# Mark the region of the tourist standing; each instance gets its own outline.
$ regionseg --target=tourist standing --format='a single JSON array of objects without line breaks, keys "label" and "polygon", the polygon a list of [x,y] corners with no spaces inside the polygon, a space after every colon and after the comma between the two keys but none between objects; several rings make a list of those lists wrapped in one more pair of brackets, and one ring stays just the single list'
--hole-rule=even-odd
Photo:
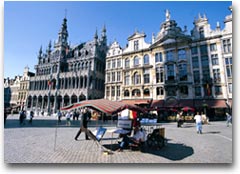
[{"label": "tourist standing", "polygon": [[32,111],[30,111],[29,124],[33,125],[32,124],[32,120],[34,116],[34,112]]},{"label": "tourist standing", "polygon": [[61,120],[62,114],[60,110],[58,112],[58,123],[61,123]]},{"label": "tourist standing", "polygon": [[71,113],[69,112],[67,112],[66,117],[66,125],[69,126],[71,125],[71,120],[70,122],[71,117]]},{"label": "tourist standing", "polygon": [[198,111],[194,118],[196,123],[196,125],[197,133],[202,134],[202,116],[198,114],[200,113]]},{"label": "tourist standing", "polygon": [[232,117],[228,112],[226,113],[227,119],[227,127],[229,127],[230,122],[232,125]]}]

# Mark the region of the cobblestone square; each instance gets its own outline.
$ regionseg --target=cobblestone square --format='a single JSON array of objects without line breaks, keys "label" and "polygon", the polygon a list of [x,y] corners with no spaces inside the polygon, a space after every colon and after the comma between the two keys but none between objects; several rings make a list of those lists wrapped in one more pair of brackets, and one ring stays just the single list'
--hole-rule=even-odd
[{"label": "cobblestone square", "polygon": [[[27,123],[23,126],[19,126],[18,116],[9,116],[6,123],[4,131],[4,159],[5,163],[102,163],[106,163],[110,164],[115,163],[232,163],[232,125],[229,127],[226,126],[226,122],[212,122],[208,125],[203,125],[203,134],[196,134],[195,123],[184,123],[183,128],[177,128],[176,123],[162,123],[162,125],[165,129],[165,137],[167,140],[166,146],[159,150],[147,150],[145,152],[126,150],[119,152],[113,150],[113,154],[109,155],[104,154],[93,140],[86,141],[83,134],[79,137],[79,141],[75,141],[74,138],[79,128],[79,121],[72,121],[71,126],[67,127],[64,119],[57,127],[57,118],[47,117],[34,117],[32,126]],[[101,144],[107,148],[116,146],[116,140],[117,136],[107,132],[104,136]],[[114,129],[116,123],[109,122],[101,125],[109,130]],[[92,131],[93,131],[102,123],[91,122],[89,126]]]}]

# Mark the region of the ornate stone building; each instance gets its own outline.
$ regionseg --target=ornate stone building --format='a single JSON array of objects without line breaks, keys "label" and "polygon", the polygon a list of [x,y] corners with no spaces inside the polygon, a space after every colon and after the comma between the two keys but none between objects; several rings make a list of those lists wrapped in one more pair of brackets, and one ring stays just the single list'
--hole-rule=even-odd
[{"label": "ornate stone building", "polygon": [[9,107],[14,108],[15,111],[22,109],[25,109],[25,104],[26,104],[29,87],[29,85],[30,77],[34,76],[34,73],[30,72],[28,67],[26,67],[25,66],[24,71],[22,76],[15,76],[15,78],[14,79],[10,79],[8,78],[4,79],[4,106],[5,108]]},{"label": "ornate stone building", "polygon": [[34,76],[35,75],[34,73],[29,71],[29,67],[27,65],[24,69],[23,75],[20,80],[20,84],[18,92],[18,99],[17,104],[20,105],[21,110],[22,109],[26,109],[26,104],[28,95],[30,80],[30,78]]},{"label": "ornate stone building", "polygon": [[20,87],[20,82],[21,76],[18,75],[17,77],[16,75],[14,79],[10,79],[8,78],[4,80],[4,103],[5,107],[10,107],[8,106],[15,107],[19,104],[17,103],[18,101],[18,91]]},{"label": "ornate stone building", "polygon": [[52,50],[50,41],[49,46],[44,54],[41,46],[38,57],[38,63],[35,67],[36,71],[36,75],[30,79],[30,88],[28,98],[27,108],[36,111],[55,112],[62,107],[87,99],[95,99],[104,97],[105,60],[107,49],[107,44],[106,29],[104,25],[100,38],[98,38],[98,33],[96,32],[92,41],[87,42],[74,46],[69,46],[68,40],[67,19],[64,18],[61,28],[58,34],[58,38]]},{"label": "ornate stone building", "polygon": [[152,43],[145,43],[146,34],[137,32],[128,38],[128,43],[126,48],[122,48],[116,40],[109,48],[106,59],[105,98],[112,100],[121,100],[128,103],[136,104],[154,107],[170,107],[177,108],[188,106],[202,109],[204,106],[208,108],[209,115],[217,114],[218,107],[222,115],[222,108],[226,108],[227,104],[231,105],[232,95],[232,14],[226,17],[225,21],[225,28],[221,30],[218,21],[215,30],[211,29],[206,15],[200,16],[194,20],[194,26],[191,35],[187,34],[187,28],[182,29],[178,26],[176,21],[172,19],[168,9],[166,12],[166,19],[161,25],[160,30],[156,36],[152,34]]}]

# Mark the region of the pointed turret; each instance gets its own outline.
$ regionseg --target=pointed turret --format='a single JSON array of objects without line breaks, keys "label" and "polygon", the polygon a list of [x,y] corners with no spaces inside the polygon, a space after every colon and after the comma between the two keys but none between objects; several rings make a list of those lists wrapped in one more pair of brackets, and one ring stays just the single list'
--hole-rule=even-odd
[{"label": "pointed turret", "polygon": [[101,35],[102,39],[101,37],[102,41],[102,43],[106,45],[107,43],[106,29],[106,28],[105,24],[104,24]]},{"label": "pointed turret", "polygon": [[63,22],[61,28],[58,34],[58,39],[56,44],[55,47],[60,46],[62,46],[67,47],[68,43],[67,42],[68,37],[67,24],[67,19],[65,18],[64,17]]},{"label": "pointed turret", "polygon": [[42,45],[39,50],[38,59],[41,59],[42,57]]},{"label": "pointed turret", "polygon": [[95,32],[94,39],[97,40],[98,38],[98,33],[97,28]]},{"label": "pointed turret", "polygon": [[47,53],[50,54],[51,52],[51,48],[52,44],[51,46],[51,41],[50,39],[48,46]]}]

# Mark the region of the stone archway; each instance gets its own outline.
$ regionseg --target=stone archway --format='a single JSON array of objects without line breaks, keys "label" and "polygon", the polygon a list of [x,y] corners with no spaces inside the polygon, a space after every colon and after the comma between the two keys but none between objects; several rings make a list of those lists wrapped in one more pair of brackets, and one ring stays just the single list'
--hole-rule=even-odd
[{"label": "stone archway", "polygon": [[64,98],[64,106],[66,106],[70,104],[70,99],[68,95],[65,95]]},{"label": "stone archway", "polygon": [[71,103],[73,104],[78,102],[77,97],[74,93],[71,97]]}]

